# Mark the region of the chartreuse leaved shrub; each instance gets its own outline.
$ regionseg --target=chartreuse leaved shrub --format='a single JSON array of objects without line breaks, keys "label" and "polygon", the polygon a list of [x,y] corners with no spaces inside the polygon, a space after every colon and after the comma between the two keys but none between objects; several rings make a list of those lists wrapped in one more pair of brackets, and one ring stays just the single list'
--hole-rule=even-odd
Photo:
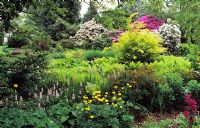
[{"label": "chartreuse leaved shrub", "polygon": [[200,48],[199,45],[190,43],[185,43],[181,44],[179,49],[178,52],[179,55],[184,56],[188,59],[189,59],[192,64],[193,69],[194,68],[197,68],[198,66],[198,53],[200,52]]},{"label": "chartreuse leaved shrub", "polygon": [[191,68],[191,62],[183,57],[167,56],[161,56],[154,62],[149,64],[148,66],[152,68],[155,72],[156,76],[164,80],[166,80],[167,76],[171,75],[172,74],[178,74],[182,76],[182,77],[186,77],[189,72],[190,72]]},{"label": "chartreuse leaved shrub", "polygon": [[152,62],[156,59],[155,58],[165,51],[165,49],[160,46],[161,40],[161,38],[156,34],[154,34],[147,30],[143,30],[141,31],[128,31],[122,34],[120,38],[119,39],[118,43],[114,44],[114,49],[117,53],[119,58],[119,61],[122,63],[128,63],[132,61],[135,62],[139,62],[137,61],[144,62],[148,62],[146,63]]}]

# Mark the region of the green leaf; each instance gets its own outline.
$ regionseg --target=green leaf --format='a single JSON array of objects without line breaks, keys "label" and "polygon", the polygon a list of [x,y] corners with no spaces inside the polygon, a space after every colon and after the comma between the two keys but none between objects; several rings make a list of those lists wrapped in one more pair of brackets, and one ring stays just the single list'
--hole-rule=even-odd
[{"label": "green leaf", "polygon": [[70,116],[61,116],[61,123],[63,123],[67,121],[69,117]]}]

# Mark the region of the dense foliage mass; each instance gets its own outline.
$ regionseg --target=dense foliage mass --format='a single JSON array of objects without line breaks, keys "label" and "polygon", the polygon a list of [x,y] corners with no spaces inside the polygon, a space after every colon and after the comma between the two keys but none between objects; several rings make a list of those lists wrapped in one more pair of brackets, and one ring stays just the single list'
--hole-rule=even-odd
[{"label": "dense foliage mass", "polygon": [[[0,127],[5,128],[15,127],[18,128],[89,128],[130,128],[134,127],[151,128],[164,128],[168,127],[179,128],[199,128],[200,124],[199,109],[200,111],[200,70],[199,17],[197,12],[199,11],[199,1],[172,0],[168,1],[164,0],[154,1],[156,0],[118,0],[116,6],[112,9],[105,7],[104,0],[100,1],[92,0],[88,1],[84,0],[47,0],[33,1],[31,0],[19,1],[4,0],[0,2],[0,120]],[[88,12],[84,15],[80,16],[81,2],[89,5]],[[108,3],[113,4],[115,0],[109,0]]]}]

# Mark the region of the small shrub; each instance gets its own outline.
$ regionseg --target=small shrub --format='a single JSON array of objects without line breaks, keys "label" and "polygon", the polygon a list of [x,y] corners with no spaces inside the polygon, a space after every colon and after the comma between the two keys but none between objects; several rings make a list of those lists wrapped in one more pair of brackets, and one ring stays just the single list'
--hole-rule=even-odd
[{"label": "small shrub", "polygon": [[102,33],[101,37],[97,38],[89,44],[85,44],[88,45],[84,47],[87,48],[88,48],[101,50],[105,48],[106,47],[110,47],[112,44],[112,39],[109,37],[107,36],[109,35],[103,34]]},{"label": "small shrub", "polygon": [[154,62],[149,64],[148,67],[149,67],[154,70],[157,77],[165,81],[168,75],[169,77],[172,74],[176,74],[180,75],[185,78],[186,78],[186,77],[190,71],[191,69],[191,63],[183,57],[167,56],[161,56]]},{"label": "small shrub", "polygon": [[110,84],[113,86],[117,85],[121,87],[128,84],[131,88],[129,90],[126,96],[127,100],[131,101],[133,104],[136,103],[148,108],[148,109],[152,109],[153,106],[152,101],[156,92],[155,91],[155,87],[159,82],[154,73],[153,70],[143,66],[137,69],[132,71],[130,70],[124,71],[126,72],[117,73],[117,75],[111,76],[109,79]]},{"label": "small shrub", "polygon": [[[2,71],[1,77],[7,78],[8,80],[6,84],[7,86],[8,84],[10,88],[13,88],[13,85],[16,84],[19,86],[15,89],[23,96],[27,98],[29,90],[34,91],[34,85],[38,85],[43,86],[42,84],[46,79],[47,81],[48,74],[45,73],[45,69],[47,64],[47,62],[45,58],[46,53],[28,53],[25,56],[17,59],[13,59],[13,58],[9,60],[9,58],[6,58],[10,61],[6,61],[1,65],[4,66],[5,66],[1,71]],[[6,66],[4,65],[6,64]]]},{"label": "small shrub", "polygon": [[144,62],[153,62],[157,56],[158,57],[163,51],[164,53],[164,47],[163,49],[160,45],[161,40],[157,34],[154,34],[147,30],[143,30],[145,31],[138,31],[140,32],[135,31],[135,32],[130,31],[123,33],[119,39],[118,43],[115,43],[114,46],[114,50],[117,52],[120,62],[124,63],[128,63],[132,61],[134,62],[138,62],[139,61],[143,63]]},{"label": "small shrub", "polygon": [[188,59],[189,59],[192,64],[192,67],[196,69],[198,66],[198,54],[200,51],[199,45],[195,44],[188,43],[185,43],[181,44],[179,49],[178,51],[178,55],[183,56],[184,56]]}]

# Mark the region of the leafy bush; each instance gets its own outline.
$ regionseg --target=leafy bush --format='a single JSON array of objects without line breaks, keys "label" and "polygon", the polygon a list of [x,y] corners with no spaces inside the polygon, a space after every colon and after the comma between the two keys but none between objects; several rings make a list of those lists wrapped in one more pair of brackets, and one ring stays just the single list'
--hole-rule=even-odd
[{"label": "leafy bush", "polygon": [[11,35],[8,39],[8,46],[12,48],[19,48],[27,44],[28,42],[26,38],[22,35],[18,34],[15,34]]},{"label": "leafy bush", "polygon": [[155,86],[158,85],[159,81],[156,77],[152,69],[143,66],[135,70],[128,70],[124,72],[118,73],[117,73],[118,75],[111,76],[109,79],[110,84],[113,86],[117,85],[121,87],[122,87],[128,84],[131,88],[129,90],[126,96],[126,99],[130,101],[134,104],[136,103],[148,108],[150,111],[150,109],[152,110],[153,105],[152,101],[156,92],[155,91]]},{"label": "leafy bush", "polygon": [[107,36],[109,35],[103,34],[102,33],[101,37],[96,38],[95,40],[90,43],[92,44],[88,43],[90,44],[85,44],[87,45],[83,47],[87,48],[96,49],[101,50],[105,48],[106,47],[110,47],[112,44],[112,39],[109,37]]},{"label": "leafy bush", "polygon": [[198,54],[200,51],[199,45],[195,44],[188,43],[184,43],[180,45],[180,49],[178,50],[178,54],[182,56],[184,56],[188,59],[189,59],[192,64],[193,69],[194,68],[197,68],[198,66]]},{"label": "leafy bush", "polygon": [[[2,64],[3,68],[2,67],[2,72],[1,77],[8,78],[8,80],[6,84],[13,88],[13,85],[16,84],[18,85],[17,90],[18,92],[19,90],[20,95],[27,97],[28,96],[27,92],[31,90],[32,91],[34,91],[34,85],[38,85],[42,86],[47,79],[46,79],[48,76],[49,75],[45,73],[45,69],[47,64],[45,57],[46,54],[42,53],[28,53],[25,56],[17,59],[12,59],[12,58],[4,61],[5,64]],[[1,58],[2,60],[4,59],[2,58]],[[0,62],[3,63],[3,61]],[[6,63],[6,67],[5,65]]]},{"label": "leafy bush", "polygon": [[117,53],[119,57],[120,62],[124,63],[128,63],[132,61],[134,62],[138,62],[139,61],[143,63],[144,62],[152,62],[154,61],[156,57],[158,57],[160,53],[164,52],[164,48],[161,47],[159,43],[161,42],[161,40],[157,34],[154,34],[147,30],[142,30],[144,31],[136,31],[134,32],[130,31],[123,33],[119,39],[118,43],[115,43],[114,45],[114,49]]},{"label": "leafy bush", "polygon": [[165,95],[166,97],[166,107],[168,111],[175,109],[176,110],[182,109],[184,104],[184,87],[183,89],[184,80],[180,74],[172,73],[173,74],[168,74],[166,77],[166,82],[171,90],[172,90],[170,94],[169,95]]},{"label": "leafy bush", "polygon": [[183,76],[181,77],[186,77],[190,71],[191,69],[191,63],[183,57],[167,56],[161,56],[154,62],[149,64],[148,66],[155,71],[156,76],[161,79],[165,81],[167,76],[170,76],[172,74],[177,74]]}]

